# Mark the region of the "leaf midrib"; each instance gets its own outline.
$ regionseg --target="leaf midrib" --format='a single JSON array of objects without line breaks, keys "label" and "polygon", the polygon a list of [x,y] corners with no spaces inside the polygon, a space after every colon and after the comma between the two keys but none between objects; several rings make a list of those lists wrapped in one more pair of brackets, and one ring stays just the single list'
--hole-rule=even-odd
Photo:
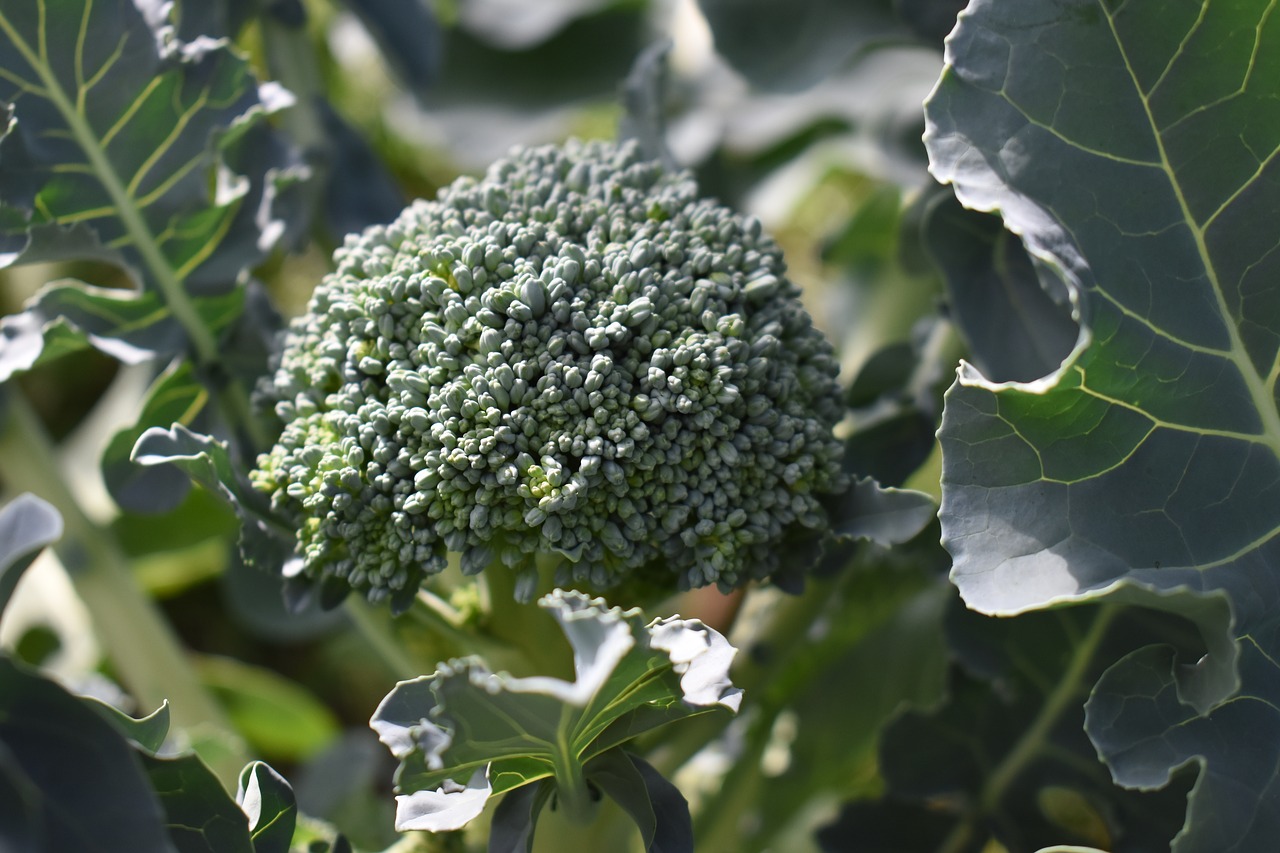
[{"label": "leaf midrib", "polygon": [[[58,79],[43,60],[44,46],[38,55],[16,30],[6,14],[0,9],[0,28],[39,77],[45,88],[44,94],[56,107],[89,160],[97,177],[102,183],[166,303],[190,339],[199,361],[206,364],[215,362],[219,355],[216,340],[200,318],[175,271],[163,254],[143,216],[126,189],[95,133],[83,116],[76,109]],[[41,0],[39,6],[42,22],[47,5]],[[87,25],[88,15],[81,20],[82,31]]]},{"label": "leaf midrib", "polygon": [[[1142,107],[1159,154],[1161,168],[1165,173],[1180,207],[1183,219],[1193,236],[1197,250],[1212,288],[1219,315],[1227,331],[1230,347],[1225,355],[1235,366],[1244,381],[1261,420],[1263,442],[1280,461],[1280,412],[1266,380],[1258,371],[1248,353],[1240,336],[1239,329],[1226,302],[1221,281],[1205,240],[1204,229],[1198,225],[1188,203],[1177,175],[1169,159],[1163,136],[1152,112],[1150,103],[1139,82],[1122,38],[1116,29],[1114,19],[1104,3],[1099,0],[1098,5],[1101,10]],[[1275,8],[1276,0],[1272,0],[1260,21],[1259,27]]]}]

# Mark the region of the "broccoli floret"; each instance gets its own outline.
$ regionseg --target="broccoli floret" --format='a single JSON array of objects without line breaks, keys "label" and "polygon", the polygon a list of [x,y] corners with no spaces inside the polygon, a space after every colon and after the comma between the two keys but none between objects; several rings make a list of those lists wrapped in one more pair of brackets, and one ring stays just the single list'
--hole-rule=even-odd
[{"label": "broccoli floret", "polygon": [[335,255],[337,269],[318,285],[307,310],[286,331],[277,368],[259,391],[286,425],[276,447],[261,457],[252,481],[296,524],[303,572],[316,579],[341,579],[373,600],[411,597],[425,577],[445,568],[447,552],[458,552],[467,573],[503,565],[519,573],[518,591],[532,595],[538,555],[557,555],[556,585],[601,590],[636,577],[686,588],[715,583],[725,589],[772,574],[780,565],[779,543],[797,530],[821,531],[827,522],[818,497],[847,487],[833,427],[841,417],[833,351],[801,306],[778,248],[757,221],[700,197],[692,176],[643,159],[632,144],[575,143],[514,151],[480,179],[460,178],[432,201],[417,201],[393,223],[350,236]]}]

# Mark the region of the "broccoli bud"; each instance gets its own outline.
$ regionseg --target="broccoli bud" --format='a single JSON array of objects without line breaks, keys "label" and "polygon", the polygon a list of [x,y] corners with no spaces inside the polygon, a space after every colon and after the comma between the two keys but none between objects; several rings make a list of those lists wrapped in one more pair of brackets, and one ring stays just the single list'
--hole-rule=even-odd
[{"label": "broccoli bud", "polygon": [[827,521],[818,497],[847,487],[833,427],[841,417],[833,351],[802,308],[778,248],[756,221],[699,196],[693,178],[642,159],[633,144],[574,143],[515,151],[478,180],[462,177],[432,201],[416,201],[393,224],[348,237],[308,308],[285,333],[276,369],[258,391],[286,425],[275,448],[261,456],[252,480],[298,528],[297,549],[308,577],[342,581],[374,600],[412,596],[424,578],[445,568],[447,552],[460,552],[463,571],[517,570],[529,590],[536,555],[559,555],[556,585],[603,590],[625,581],[730,588],[779,569],[782,541],[797,531],[822,531]]}]

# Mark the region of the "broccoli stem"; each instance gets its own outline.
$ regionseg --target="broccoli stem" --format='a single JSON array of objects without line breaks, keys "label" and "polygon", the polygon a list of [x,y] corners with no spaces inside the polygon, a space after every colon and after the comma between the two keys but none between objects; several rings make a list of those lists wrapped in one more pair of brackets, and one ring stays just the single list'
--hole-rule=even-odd
[{"label": "broccoli stem", "polygon": [[220,706],[199,681],[174,632],[134,580],[128,560],[111,534],[90,519],[63,476],[57,461],[56,448],[34,410],[22,394],[12,387],[0,392],[0,410],[5,418],[0,426],[0,469],[10,492],[31,491],[50,501],[63,516],[66,534],[53,548],[91,615],[96,632],[124,685],[146,712],[168,701],[173,724],[191,737],[192,745],[226,785],[233,786],[247,758],[245,745]]},{"label": "broccoli stem", "polygon": [[362,599],[352,597],[347,600],[346,609],[348,616],[359,633],[398,680],[407,680],[415,678],[422,674],[423,667],[408,653],[387,621],[385,613],[376,612]]},{"label": "broccoli stem", "polygon": [[511,662],[521,666],[522,671],[511,670],[514,675],[549,675],[573,680],[574,676],[568,644],[561,629],[549,612],[532,602],[522,603],[515,599],[515,572],[495,559],[481,574],[487,589],[487,608],[486,633],[520,653],[522,660]]},{"label": "broccoli stem", "polygon": [[[556,801],[563,814],[572,822],[580,824],[589,824],[595,819],[597,798],[593,796],[585,777],[584,765],[579,756],[573,753],[570,743],[563,741],[557,744],[558,748],[553,760],[556,783]],[[561,713],[566,716],[572,712],[567,706]],[[557,730],[564,732],[566,727],[562,724]]]}]

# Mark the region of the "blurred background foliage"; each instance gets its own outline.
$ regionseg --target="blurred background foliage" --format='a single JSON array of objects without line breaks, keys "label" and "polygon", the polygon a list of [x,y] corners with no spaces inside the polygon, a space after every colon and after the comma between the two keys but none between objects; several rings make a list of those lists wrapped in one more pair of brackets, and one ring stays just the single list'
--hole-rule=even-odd
[{"label": "blurred background foliage", "polygon": [[[942,69],[942,41],[962,3],[947,0],[308,0],[211,0],[177,4],[178,34],[232,39],[264,80],[280,81],[297,103],[274,117],[312,173],[283,247],[253,271],[285,317],[301,311],[344,234],[392,218],[410,198],[428,196],[460,174],[478,172],[513,145],[615,135],[624,113],[623,83],[644,48],[670,39],[664,96],[658,107],[672,158],[697,174],[705,193],[761,218],[779,241],[816,320],[839,348],[851,415],[846,431],[857,471],[937,494],[936,430],[942,391],[966,345],[947,319],[967,282],[943,281],[925,247],[925,229],[968,229],[986,234],[992,252],[1020,253],[1020,245],[980,215],[963,213],[926,173],[921,104]],[[23,375],[21,385],[60,446],[60,456],[94,519],[110,525],[132,561],[137,579],[199,657],[199,673],[257,754],[293,781],[303,813],[336,823],[360,849],[392,845],[391,760],[366,726],[370,711],[397,679],[359,633],[343,630],[345,612],[284,615],[275,580],[238,567],[230,511],[197,487],[177,508],[158,515],[119,511],[96,476],[102,439],[135,419],[155,367],[127,367],[88,348]],[[925,707],[942,696],[946,664],[939,617],[950,595],[935,527],[903,552],[842,554],[837,560],[877,566],[877,574],[845,573],[821,608],[798,611],[799,629],[822,617],[842,623],[785,685],[765,685],[764,709],[737,722],[729,734],[759,745],[764,772],[714,794],[683,778],[690,800],[713,798],[696,827],[711,849],[740,837],[744,813],[774,849],[809,850],[815,825],[831,820],[840,801],[881,791],[875,748],[878,729],[906,703]],[[32,572],[0,625],[0,642],[84,691],[119,700],[72,590],[53,565]],[[16,267],[0,272],[0,313],[15,313],[45,282],[68,276],[108,288],[130,286],[114,267],[78,263]],[[459,652],[445,640],[402,623],[400,633],[420,659],[440,659]],[[746,682],[767,671],[788,649],[747,647]],[[751,620],[783,604],[771,593],[757,596],[734,630],[749,645]],[[764,778],[810,778],[800,802],[760,789]],[[830,702],[833,677],[850,686],[855,671],[865,702]],[[854,738],[836,765],[825,760],[825,743],[834,729]],[[994,371],[1018,359],[1003,353],[971,354]],[[687,756],[676,742],[655,763],[675,770]],[[968,257],[974,281],[992,273],[989,255]],[[1043,310],[1062,313],[1068,349],[1075,327],[1052,299]]]}]

